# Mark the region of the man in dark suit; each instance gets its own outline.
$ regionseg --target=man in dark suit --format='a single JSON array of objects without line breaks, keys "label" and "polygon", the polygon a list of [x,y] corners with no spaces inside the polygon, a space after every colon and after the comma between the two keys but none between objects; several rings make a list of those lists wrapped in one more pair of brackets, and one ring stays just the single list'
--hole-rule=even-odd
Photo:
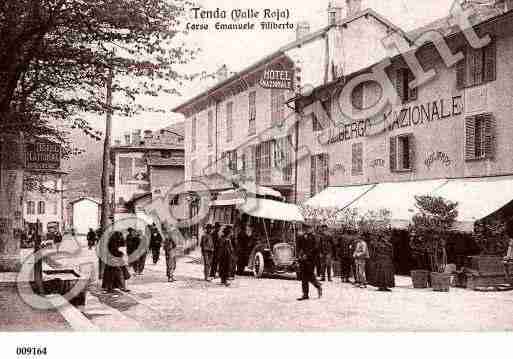
[{"label": "man in dark suit", "polygon": [[300,271],[301,275],[303,296],[297,300],[305,300],[309,299],[309,285],[311,282],[318,291],[319,299],[322,295],[322,288],[314,273],[314,268],[317,255],[317,251],[316,240],[310,225],[304,225],[305,229],[305,233],[302,237],[298,238],[297,245],[297,250],[300,267]]},{"label": "man in dark suit", "polygon": [[321,281],[325,281],[327,271],[328,281],[332,281],[332,270],[333,260],[336,251],[335,248],[334,240],[329,230],[327,225],[323,225],[321,228],[320,240],[320,244],[321,274]]}]

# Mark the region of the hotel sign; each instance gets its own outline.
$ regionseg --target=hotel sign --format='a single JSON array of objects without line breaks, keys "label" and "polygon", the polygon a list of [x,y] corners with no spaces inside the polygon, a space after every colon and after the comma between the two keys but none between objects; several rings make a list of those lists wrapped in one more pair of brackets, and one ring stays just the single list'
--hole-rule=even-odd
[{"label": "hotel sign", "polygon": [[269,89],[274,89],[293,90],[294,80],[294,70],[289,70],[275,69],[269,68],[264,71],[259,81],[259,85],[264,88]]},{"label": "hotel sign", "polygon": [[60,145],[46,140],[36,139],[35,140],[26,142],[26,151],[25,155],[26,161],[26,168],[31,169],[46,170],[44,169],[56,170],[60,169],[61,151]]}]

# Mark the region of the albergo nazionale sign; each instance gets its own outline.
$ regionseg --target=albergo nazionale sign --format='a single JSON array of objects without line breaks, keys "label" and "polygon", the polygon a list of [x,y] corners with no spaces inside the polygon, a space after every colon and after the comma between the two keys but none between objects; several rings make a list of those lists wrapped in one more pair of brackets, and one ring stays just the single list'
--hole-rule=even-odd
[{"label": "albergo nazionale sign", "polygon": [[25,149],[26,159],[26,169],[49,169],[56,170],[60,169],[61,151],[60,145],[46,140],[38,139],[33,139],[35,140],[27,141]]}]

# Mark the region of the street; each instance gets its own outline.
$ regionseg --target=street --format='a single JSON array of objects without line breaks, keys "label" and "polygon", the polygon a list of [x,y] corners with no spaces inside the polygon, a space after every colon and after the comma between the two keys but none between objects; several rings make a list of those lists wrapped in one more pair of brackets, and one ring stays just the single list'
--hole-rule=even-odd
[{"label": "street", "polygon": [[[316,290],[311,287],[310,300],[301,302],[295,300],[301,295],[300,282],[291,278],[269,278],[257,279],[250,276],[237,277],[230,287],[221,286],[218,280],[208,283],[202,280],[202,269],[198,251],[178,259],[175,283],[168,283],[165,274],[165,260],[163,255],[158,264],[154,265],[149,257],[142,277],[133,277],[127,282],[131,293],[105,294],[96,283],[91,286],[84,314],[101,330],[109,331],[124,330],[208,331],[227,330],[334,331],[442,331],[513,330],[513,292],[478,292],[452,287],[449,293],[434,292],[430,289],[413,289],[409,277],[396,276],[396,286],[391,293],[379,292],[373,287],[360,289],[336,279],[332,282],[323,282],[324,296],[318,300]],[[82,247],[80,256],[66,261],[67,265],[94,261],[94,252]],[[70,240],[63,242],[63,248],[72,247]]]}]

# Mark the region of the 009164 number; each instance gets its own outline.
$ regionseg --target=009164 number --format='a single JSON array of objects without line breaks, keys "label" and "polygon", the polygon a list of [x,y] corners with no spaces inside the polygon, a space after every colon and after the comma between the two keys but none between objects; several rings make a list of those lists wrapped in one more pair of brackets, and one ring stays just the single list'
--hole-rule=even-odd
[{"label": "009164 number", "polygon": [[16,348],[16,355],[21,356],[36,356],[47,355],[47,348],[45,347],[34,347],[24,346],[20,346]]}]

